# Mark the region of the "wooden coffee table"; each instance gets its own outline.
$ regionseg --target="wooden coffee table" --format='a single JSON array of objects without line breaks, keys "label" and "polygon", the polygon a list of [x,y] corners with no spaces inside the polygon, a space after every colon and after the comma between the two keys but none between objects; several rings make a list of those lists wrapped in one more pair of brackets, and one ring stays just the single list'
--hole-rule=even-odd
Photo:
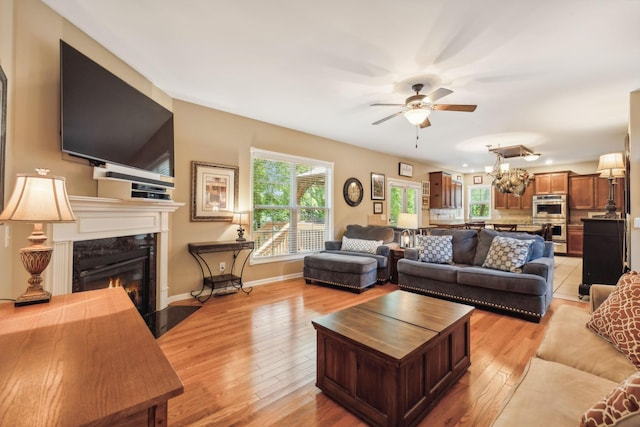
[{"label": "wooden coffee table", "polygon": [[311,321],[317,332],[317,386],[330,397],[371,424],[385,426],[415,426],[429,411],[452,384],[463,375],[470,364],[470,317],[474,307],[402,291],[396,291],[375,299]]}]

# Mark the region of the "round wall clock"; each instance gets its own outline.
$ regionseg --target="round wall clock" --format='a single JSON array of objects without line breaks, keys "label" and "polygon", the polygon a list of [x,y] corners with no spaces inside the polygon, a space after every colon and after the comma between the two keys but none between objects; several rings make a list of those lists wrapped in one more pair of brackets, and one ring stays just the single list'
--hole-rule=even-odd
[{"label": "round wall clock", "polygon": [[353,177],[346,180],[343,189],[343,195],[346,203],[351,206],[356,206],[360,204],[363,198],[363,187],[360,181],[356,178]]}]

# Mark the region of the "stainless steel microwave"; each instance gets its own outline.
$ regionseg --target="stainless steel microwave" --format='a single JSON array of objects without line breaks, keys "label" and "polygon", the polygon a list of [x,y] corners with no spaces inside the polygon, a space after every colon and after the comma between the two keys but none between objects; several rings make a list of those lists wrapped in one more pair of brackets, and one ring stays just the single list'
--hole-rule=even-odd
[{"label": "stainless steel microwave", "polygon": [[533,211],[532,215],[534,219],[564,219],[567,215],[567,194],[553,194],[549,195],[533,195]]}]

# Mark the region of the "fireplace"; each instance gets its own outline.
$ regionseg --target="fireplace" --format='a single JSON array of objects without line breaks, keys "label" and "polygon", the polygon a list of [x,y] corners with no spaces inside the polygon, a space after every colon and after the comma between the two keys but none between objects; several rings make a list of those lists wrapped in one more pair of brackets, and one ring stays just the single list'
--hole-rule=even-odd
[{"label": "fireplace", "polygon": [[155,233],[81,241],[73,242],[73,269],[72,292],[78,292],[113,287],[123,287],[142,316],[155,312],[156,304],[156,255],[157,237]]}]

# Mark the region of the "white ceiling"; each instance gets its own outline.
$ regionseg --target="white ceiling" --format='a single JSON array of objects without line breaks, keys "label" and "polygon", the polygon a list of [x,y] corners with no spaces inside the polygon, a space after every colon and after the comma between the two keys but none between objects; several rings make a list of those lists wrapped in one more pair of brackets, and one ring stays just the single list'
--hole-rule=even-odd
[{"label": "white ceiling", "polygon": [[[173,97],[293,129],[463,172],[476,172],[495,160],[485,146],[524,145],[543,155],[527,167],[543,166],[546,160],[556,165],[594,160],[601,154],[623,150],[629,111],[629,93],[640,88],[640,0],[287,0],[42,0]],[[415,82],[425,84],[424,94],[443,86],[455,92],[437,103],[478,104],[475,113],[436,111],[429,117],[433,126],[420,130],[416,149],[416,129],[401,116],[375,126],[370,123],[400,110],[396,107],[369,106],[373,103],[403,103]]]}]

